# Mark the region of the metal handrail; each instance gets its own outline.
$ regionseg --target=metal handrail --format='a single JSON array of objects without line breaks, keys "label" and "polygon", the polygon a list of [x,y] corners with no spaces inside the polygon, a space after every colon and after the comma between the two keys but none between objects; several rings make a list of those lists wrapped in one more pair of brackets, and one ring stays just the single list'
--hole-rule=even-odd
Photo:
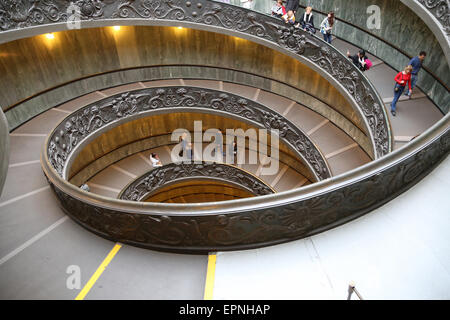
[{"label": "metal handrail", "polygon": [[[382,42],[391,47],[409,59],[412,59],[413,57],[401,48],[389,42],[378,35],[372,32],[370,32],[359,26],[341,18],[335,16],[335,19],[349,25],[349,26],[367,34],[372,37]],[[428,73],[441,85],[448,90],[449,90],[448,84],[447,84],[429,68],[425,66],[421,67]],[[314,11],[322,15],[326,16],[328,13],[315,9]],[[307,6],[300,5],[301,8],[305,9]],[[344,41],[349,41],[344,39]]]},{"label": "metal handrail", "polygon": [[[182,163],[170,163],[160,167],[155,168],[134,179],[121,190],[117,198],[123,200],[142,201],[159,189],[168,185],[185,181],[202,178],[208,180],[214,180],[228,183],[244,189],[258,196],[270,194],[276,192],[270,185],[255,175],[246,170],[230,164],[215,162],[207,162],[203,161],[202,163]],[[147,183],[144,190],[139,187],[145,184]],[[152,183],[147,182],[150,177]]]},{"label": "metal handrail", "polygon": [[[63,208],[74,219],[88,229],[104,237],[139,246],[164,250],[191,252],[203,252],[255,248],[290,241],[315,234],[352,220],[384,204],[417,183],[447,156],[450,150],[450,115],[447,115],[423,134],[404,147],[363,166],[343,174],[300,189],[254,198],[215,203],[191,204],[159,204],[122,201],[86,193],[62,179],[48,161],[46,149],[41,154],[42,167]],[[342,83],[332,77],[333,72],[329,69],[333,62],[347,61],[345,57],[327,44],[301,31],[288,28],[281,22],[245,9],[203,0],[199,0],[194,3],[183,1],[183,5],[189,3],[189,10],[178,9],[179,1],[164,1],[161,5],[171,12],[176,12],[177,22],[181,25],[237,35],[269,46],[307,62],[343,89]],[[103,21],[103,25],[134,23],[168,25],[173,25],[175,20],[167,19],[167,15],[159,18],[130,18],[130,14],[145,14],[145,3],[141,1],[125,1],[119,5],[129,8],[125,17]],[[370,97],[353,92],[359,101],[374,103],[381,101],[379,115],[389,123],[381,100],[370,82],[357,69],[349,73],[352,80],[354,76],[360,86],[350,86],[345,89],[363,88]],[[86,17],[85,26],[99,26],[100,16]],[[101,9],[102,15],[115,13],[106,5]],[[237,14],[238,20],[227,19],[227,13]],[[348,76],[347,70],[333,75],[344,77]],[[392,142],[391,132],[387,128],[388,144]]]},{"label": "metal handrail", "polygon": [[116,200],[93,194],[88,194],[63,180],[49,164],[45,151],[41,155],[41,164],[50,184],[66,213],[87,229],[105,238],[142,247],[173,252],[198,253],[256,248],[290,241],[314,235],[352,220],[386,203],[419,181],[450,153],[450,115],[447,115],[425,133],[414,140],[408,145],[378,160],[339,176],[299,189],[260,197],[222,202],[195,204],[184,204],[148,203]]},{"label": "metal handrail", "polygon": [[[393,139],[389,119],[382,100],[370,81],[339,51],[322,40],[304,31],[289,27],[278,19],[233,5],[206,0],[189,1],[169,0],[154,3],[143,0],[123,1],[99,2],[93,7],[90,2],[80,2],[80,25],[84,28],[112,25],[140,25],[181,26],[232,35],[253,41],[287,54],[305,63],[330,81],[347,97],[349,101],[360,114],[374,147],[374,158],[378,158],[392,151]],[[43,3],[24,4],[24,13],[8,12],[4,17],[0,39],[12,40],[37,34],[42,30],[50,31],[67,30],[69,18],[67,12],[69,2],[60,0],[49,0]],[[35,17],[35,12],[39,12],[39,21]]]},{"label": "metal handrail", "polygon": [[173,112],[196,112],[216,114],[232,117],[270,131],[278,130],[280,139],[285,142],[288,147],[299,156],[317,180],[322,180],[331,177],[331,171],[325,157],[317,146],[303,131],[277,112],[257,102],[249,100],[237,95],[216,90],[185,86],[171,86],[140,89],[118,94],[108,97],[79,109],[66,117],[51,132],[47,147],[48,158],[51,164],[63,178],[69,180],[69,172],[72,162],[83,147],[102,133],[114,127],[126,122],[154,114]]},{"label": "metal handrail", "polygon": [[41,161],[45,174],[55,186],[77,198],[91,204],[97,204],[101,203],[104,208],[132,211],[141,214],[153,214],[162,215],[177,212],[189,215],[225,214],[235,212],[237,207],[241,211],[264,209],[283,204],[307,200],[327,193],[380,175],[385,171],[401,164],[407,159],[412,157],[441,138],[444,139],[441,160],[446,157],[450,149],[450,114],[448,114],[418,137],[403,147],[378,160],[370,162],[362,166],[332,178],[309,185],[300,189],[286,191],[271,195],[249,199],[234,200],[221,203],[219,207],[212,208],[206,204],[167,204],[137,203],[129,201],[118,200],[94,194],[87,194],[60,177],[56,170],[49,163],[47,153],[48,137],[41,153]]}]

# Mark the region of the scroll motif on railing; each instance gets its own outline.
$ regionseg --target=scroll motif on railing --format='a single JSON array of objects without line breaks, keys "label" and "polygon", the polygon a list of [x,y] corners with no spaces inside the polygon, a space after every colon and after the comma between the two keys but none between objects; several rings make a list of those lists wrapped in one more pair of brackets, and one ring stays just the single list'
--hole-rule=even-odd
[{"label": "scroll motif on railing", "polygon": [[[193,23],[216,27],[249,35],[274,43],[303,57],[327,71],[337,82],[341,84],[357,103],[366,123],[375,147],[375,157],[381,157],[391,151],[390,130],[387,116],[383,108],[383,102],[368,81],[351,62],[334,48],[316,37],[302,30],[287,26],[281,21],[263,14],[227,4],[204,0],[191,1],[173,0],[160,0],[156,1],[142,0],[105,2],[96,0],[81,0],[73,2],[79,9],[79,21],[110,19],[140,19],[178,21]],[[69,2],[60,0],[25,1],[0,0],[0,30],[10,30],[59,22],[66,22],[71,19],[67,12]]]},{"label": "scroll motif on railing", "polygon": [[220,180],[226,183],[232,183],[251,192],[257,196],[267,195],[274,193],[272,189],[261,180],[249,173],[236,167],[224,164],[216,163],[182,163],[178,164],[172,163],[150,171],[136,179],[125,188],[119,196],[119,199],[133,201],[142,201],[155,191],[169,183],[171,183],[188,178],[193,179],[204,178]]},{"label": "scroll motif on railing", "polygon": [[450,34],[450,0],[416,0],[429,10],[432,15],[440,22],[444,31],[447,36],[447,40],[449,40]]},{"label": "scroll motif on railing", "polygon": [[324,157],[311,140],[300,129],[276,112],[256,102],[231,94],[213,90],[189,87],[166,87],[164,88],[148,88],[115,95],[82,108],[74,112],[57,127],[50,137],[47,152],[50,163],[62,177],[63,177],[70,154],[79,143],[100,129],[122,119],[139,114],[148,115],[154,110],[165,109],[205,109],[214,112],[218,111],[256,124],[268,130],[278,130],[281,140],[288,143],[295,152],[304,159],[306,165],[310,168],[319,181],[331,177],[331,172]]},{"label": "scroll motif on railing", "polygon": [[441,137],[421,150],[393,166],[387,166],[380,174],[371,175],[357,182],[323,193],[272,208],[265,208],[232,212],[225,214],[185,215],[177,213],[175,208],[172,214],[161,215],[155,214],[141,214],[100,207],[86,203],[67,194],[52,186],[61,203],[70,215],[85,227],[103,236],[128,243],[151,248],[201,252],[254,248],[303,238],[353,219],[385,203],[426,175],[436,164],[448,154],[450,146],[450,131],[443,132]]}]

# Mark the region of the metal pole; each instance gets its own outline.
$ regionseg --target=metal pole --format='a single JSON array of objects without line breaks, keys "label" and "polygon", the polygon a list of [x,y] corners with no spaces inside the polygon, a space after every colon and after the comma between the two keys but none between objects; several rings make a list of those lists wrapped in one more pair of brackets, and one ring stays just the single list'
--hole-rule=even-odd
[{"label": "metal pole", "polygon": [[359,299],[360,300],[364,300],[362,296],[360,294],[355,287],[355,285],[352,281],[349,285],[348,290],[348,295],[347,300],[351,300],[351,297],[353,293],[354,291],[355,293]]}]

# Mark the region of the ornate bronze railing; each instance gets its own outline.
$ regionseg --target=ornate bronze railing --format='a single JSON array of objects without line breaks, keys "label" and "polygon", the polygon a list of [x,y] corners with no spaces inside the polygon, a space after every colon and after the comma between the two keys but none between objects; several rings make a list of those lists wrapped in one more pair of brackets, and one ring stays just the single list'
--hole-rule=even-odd
[{"label": "ornate bronze railing", "polygon": [[374,157],[378,159],[392,150],[392,136],[388,117],[384,108],[382,100],[370,82],[348,59],[332,46],[302,30],[287,26],[283,21],[249,10],[228,4],[205,0],[190,1],[174,0],[151,1],[147,0],[121,1],[113,1],[107,2],[88,0],[79,1],[74,4],[61,0],[50,0],[34,2],[19,1],[19,3],[2,0],[0,4],[0,35],[4,39],[10,40],[37,34],[41,30],[67,30],[75,27],[95,27],[118,24],[184,26],[233,35],[251,40],[288,54],[305,63],[321,74],[347,96],[349,100],[362,117],[374,147]]},{"label": "ornate bronze railing", "polygon": [[[277,194],[220,203],[202,204],[163,204],[116,200],[85,192],[63,179],[50,163],[46,146],[41,155],[42,166],[50,184],[66,213],[83,226],[95,233],[109,239],[153,249],[183,252],[204,252],[254,248],[281,243],[313,235],[347,222],[375,209],[399,195],[419,181],[447,156],[450,150],[450,116],[447,115],[426,132],[404,147],[378,160],[339,176],[299,189]],[[154,1],[118,1],[106,3],[80,0],[82,27],[93,27],[117,24],[164,25],[180,25],[234,35],[264,44],[306,62],[347,93],[364,117],[376,150],[377,159],[391,150],[391,133],[382,102],[370,83],[344,56],[324,42],[305,33],[288,27],[278,20],[234,6],[203,0],[193,2],[172,0]],[[62,14],[67,7],[67,1],[48,1],[38,2],[22,2],[11,5],[9,1],[0,1],[0,26],[9,40],[41,32],[39,28],[26,28],[40,26],[45,30],[66,30],[67,15]]]},{"label": "ornate bronze railing", "polygon": [[424,6],[439,22],[444,32],[447,36],[447,40],[450,40],[450,0],[418,0],[418,2]]},{"label": "ornate bronze railing", "polygon": [[273,195],[216,203],[194,204],[173,204],[151,203],[117,200],[85,192],[64,180],[50,164],[46,148],[42,153],[41,160],[45,174],[62,207],[69,216],[89,230],[105,238],[142,247],[160,250],[197,253],[255,248],[281,243],[309,236],[340,225],[371,211],[396,197],[419,181],[447,156],[450,150],[450,116],[449,114],[426,132],[404,147],[378,160],[339,176],[319,182],[303,188]]},{"label": "ornate bronze railing", "polygon": [[144,201],[150,194],[167,185],[193,179],[202,179],[215,180],[235,185],[242,189],[244,189],[256,196],[261,196],[276,193],[271,187],[259,178],[244,170],[231,165],[220,163],[201,163],[197,164],[193,163],[171,163],[152,170],[135,179],[120,192],[118,199],[132,201]]},{"label": "ornate bronze railing", "polygon": [[64,179],[69,179],[68,174],[71,164],[83,146],[97,136],[113,127],[136,118],[148,116],[157,113],[180,112],[198,112],[219,114],[226,117],[238,119],[269,131],[278,130],[280,139],[286,143],[303,161],[318,181],[331,177],[331,171],[324,156],[307,135],[303,133],[300,129],[275,111],[258,103],[236,95],[216,90],[182,86],[173,86],[171,87],[147,88],[114,95],[86,106],[74,112],[60,123],[50,135],[46,153],[51,165]]},{"label": "ornate bronze railing", "polygon": [[[433,33],[440,44],[446,58],[448,64],[450,67],[450,0],[401,0],[412,8],[427,25]],[[448,92],[448,84],[446,84],[447,90]],[[448,105],[447,110],[448,112]]]}]

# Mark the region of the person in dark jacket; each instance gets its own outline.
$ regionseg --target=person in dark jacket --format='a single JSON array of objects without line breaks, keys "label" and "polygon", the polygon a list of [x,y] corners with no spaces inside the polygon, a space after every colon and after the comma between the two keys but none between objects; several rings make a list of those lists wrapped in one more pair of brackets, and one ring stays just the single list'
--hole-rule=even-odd
[{"label": "person in dark jacket", "polygon": [[[413,68],[412,72],[411,73],[411,88],[412,90],[415,86],[418,79],[418,74],[421,68],[422,68],[422,64],[425,59],[427,55],[425,51],[421,51],[418,56],[415,57],[411,59],[409,63]],[[410,91],[406,89],[405,94],[406,95],[410,97],[411,97]]]},{"label": "person in dark jacket", "polygon": [[312,33],[315,33],[314,17],[312,11],[312,6],[311,8],[310,6],[305,9],[305,13],[300,17],[300,23],[301,27],[303,30],[308,31]]},{"label": "person in dark jacket", "polygon": [[360,70],[364,72],[364,71],[368,70],[368,65],[367,67],[366,61],[367,59],[365,50],[360,50],[357,54],[353,55],[352,56],[348,50],[347,51],[347,57],[352,60],[354,65],[358,67]]}]

